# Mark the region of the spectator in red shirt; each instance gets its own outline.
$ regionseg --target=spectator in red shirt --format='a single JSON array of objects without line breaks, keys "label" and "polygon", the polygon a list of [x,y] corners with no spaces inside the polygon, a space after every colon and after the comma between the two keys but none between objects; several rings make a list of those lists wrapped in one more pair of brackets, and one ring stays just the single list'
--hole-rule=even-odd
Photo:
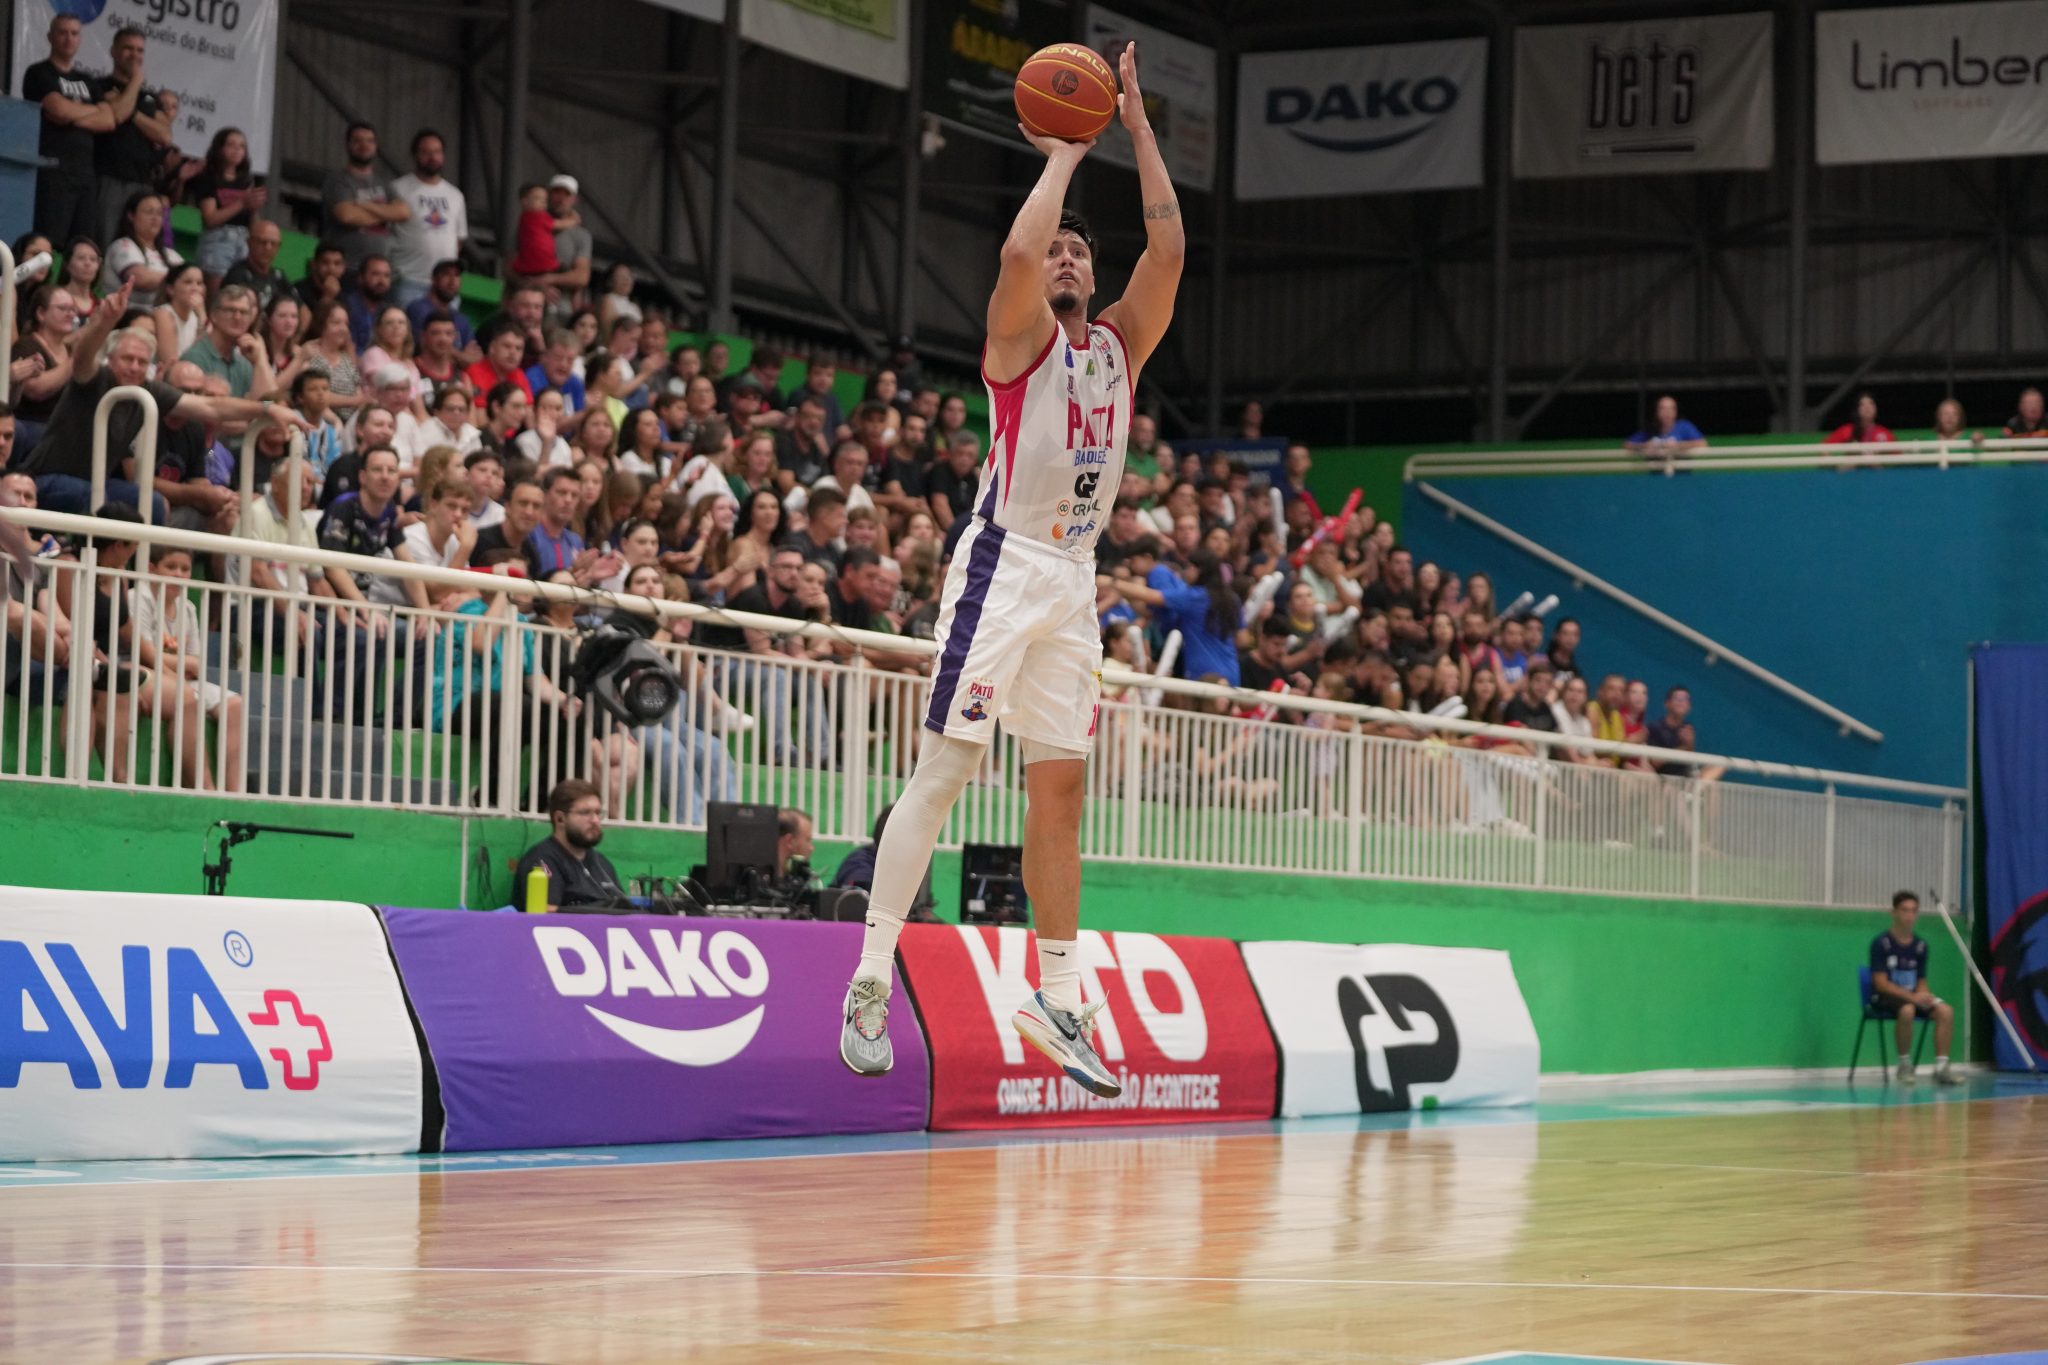
[{"label": "spectator in red shirt", "polygon": [[531,401],[533,394],[531,384],[521,364],[524,348],[524,336],[517,324],[509,318],[502,318],[495,325],[487,344],[484,358],[467,368],[465,375],[476,394],[488,395],[499,383],[512,383]]},{"label": "spectator in red shirt", "polygon": [[1841,425],[1823,439],[1823,444],[1862,443],[1885,443],[1894,440],[1893,432],[1877,421],[1877,405],[1873,395],[1867,392],[1857,396],[1854,420]]}]

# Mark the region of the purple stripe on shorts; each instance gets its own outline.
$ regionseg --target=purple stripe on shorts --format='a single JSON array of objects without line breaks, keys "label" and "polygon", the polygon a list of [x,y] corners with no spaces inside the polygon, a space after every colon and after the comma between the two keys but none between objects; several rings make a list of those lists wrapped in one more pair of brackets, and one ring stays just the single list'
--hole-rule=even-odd
[{"label": "purple stripe on shorts", "polygon": [[974,542],[969,553],[966,582],[954,609],[954,617],[940,659],[925,723],[927,728],[943,732],[957,691],[961,671],[978,627],[985,598],[993,580],[1006,532],[987,522],[974,529]]}]

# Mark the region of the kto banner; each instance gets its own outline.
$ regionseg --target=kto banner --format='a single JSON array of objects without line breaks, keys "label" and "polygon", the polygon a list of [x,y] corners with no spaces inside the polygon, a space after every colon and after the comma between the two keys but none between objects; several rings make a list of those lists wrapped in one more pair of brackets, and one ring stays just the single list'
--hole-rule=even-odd
[{"label": "kto banner", "polygon": [[1535,1030],[1505,951],[1401,945],[1348,945],[1271,941],[1242,943],[1242,954],[1279,1044],[1284,1082],[1279,1111],[1283,1116],[1398,1111],[1422,1107],[1425,1099],[1441,1105],[1515,1105],[1535,1102],[1540,1056]]},{"label": "kto banner", "polygon": [[1035,988],[1038,976],[1035,937],[1022,928],[909,925],[900,942],[901,958],[932,1048],[932,1129],[1016,1128],[1263,1118],[1274,1112],[1276,1053],[1235,944],[1227,940],[1083,930],[1078,944],[1083,1002],[1104,1001],[1094,1046],[1125,1087],[1119,1099],[1103,1100],[1075,1085],[1015,1031],[1011,1017]]},{"label": "kto banner", "polygon": [[1463,39],[1398,45],[1251,54],[1240,58],[1237,121],[1236,197],[1246,200],[1332,196],[1482,185],[1487,40]]},{"label": "kto banner", "polygon": [[383,919],[439,1078],[448,1150],[680,1141],[697,1139],[915,1130],[924,1127],[929,1071],[923,1040],[907,1003],[889,1017],[896,1067],[883,1079],[856,1077],[839,1060],[842,995],[860,952],[862,925],[650,916],[532,916],[386,908]]},{"label": "kto banner", "polygon": [[1027,58],[1042,47],[1074,39],[1073,16],[1062,0],[1005,0],[1001,3],[983,3],[978,0],[931,0],[926,6],[926,37],[922,63],[923,103],[927,112],[1009,142],[1021,143],[1013,94],[1015,78]]},{"label": "kto banner", "polygon": [[226,126],[240,129],[246,136],[250,164],[260,170],[268,163],[279,38],[276,0],[221,0],[217,3],[151,3],[139,0],[16,0],[14,8],[12,91],[20,91],[26,68],[49,57],[48,29],[58,14],[80,20],[83,38],[73,68],[96,79],[110,73],[112,37],[122,28],[135,27],[145,33],[144,84],[149,91],[176,93],[179,107],[172,131],[177,147],[189,156],[203,156],[213,135]]},{"label": "kto banner", "polygon": [[63,891],[0,887],[0,1159],[139,1158],[407,1152],[419,1149],[423,1074],[418,1046],[376,915],[365,905]]},{"label": "kto banner", "polygon": [[1823,164],[2031,155],[2048,152],[2048,0],[2010,0],[2004,3],[1968,3],[1822,12],[1816,16],[1816,159]]},{"label": "kto banner", "polygon": [[1767,168],[1773,156],[1772,16],[1757,13],[1707,17],[1627,20],[1593,25],[1520,27],[1516,36],[1513,138],[1514,173],[1521,178],[1538,178]]},{"label": "kto banner", "polygon": [[[1211,190],[1218,126],[1215,98],[1216,50],[1138,21],[1099,5],[1088,7],[1086,44],[1104,56],[1114,70],[1127,43],[1137,42],[1138,82],[1161,155],[1176,187]],[[1119,118],[1113,120],[1091,155],[1134,170],[1137,162],[1130,138]]]}]

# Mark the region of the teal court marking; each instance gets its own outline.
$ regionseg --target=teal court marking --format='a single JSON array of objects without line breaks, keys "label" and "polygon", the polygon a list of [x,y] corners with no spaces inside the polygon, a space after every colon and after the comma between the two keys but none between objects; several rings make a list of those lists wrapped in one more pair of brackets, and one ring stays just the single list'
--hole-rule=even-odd
[{"label": "teal court marking", "polygon": [[2026,1092],[1999,1086],[1991,1075],[1972,1074],[1961,1087],[1846,1085],[1807,1081],[1724,1086],[1590,1085],[1569,1097],[1520,1108],[1468,1108],[1211,1124],[1002,1132],[889,1134],[719,1141],[528,1151],[447,1154],[0,1163],[0,1196],[11,1190],[67,1186],[297,1178],[355,1178],[497,1171],[652,1166],[677,1164],[881,1155],[1060,1144],[1397,1131],[1430,1131],[1626,1119],[1725,1117],[2025,1098]]}]

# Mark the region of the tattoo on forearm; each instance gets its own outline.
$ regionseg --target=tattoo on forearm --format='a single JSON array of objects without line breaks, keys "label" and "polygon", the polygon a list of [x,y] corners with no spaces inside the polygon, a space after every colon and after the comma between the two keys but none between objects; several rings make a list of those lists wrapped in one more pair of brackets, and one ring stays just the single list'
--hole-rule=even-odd
[{"label": "tattoo on forearm", "polygon": [[1159,220],[1177,217],[1179,212],[1177,202],[1168,200],[1144,206],[1143,216],[1144,220]]}]

